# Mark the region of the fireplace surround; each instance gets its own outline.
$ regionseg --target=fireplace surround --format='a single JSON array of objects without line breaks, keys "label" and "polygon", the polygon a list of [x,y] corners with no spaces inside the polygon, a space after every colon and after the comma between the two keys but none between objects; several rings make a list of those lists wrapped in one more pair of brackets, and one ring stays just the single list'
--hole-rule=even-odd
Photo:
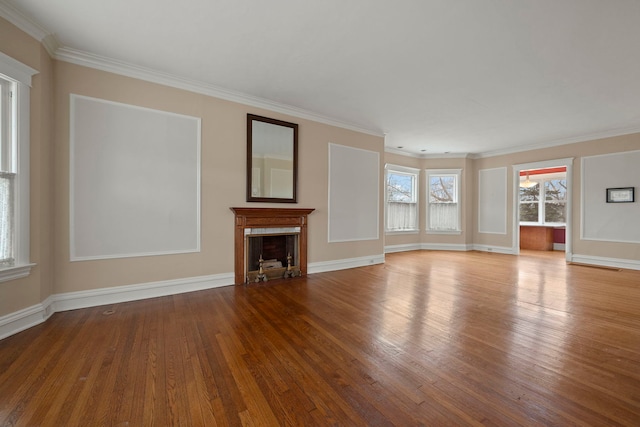
[{"label": "fireplace surround", "polygon": [[[254,280],[256,268],[255,262],[256,252],[255,248],[250,253],[249,248],[250,239],[262,239],[264,244],[265,237],[269,245],[277,244],[278,239],[282,238],[285,246],[284,252],[291,252],[292,262],[292,268],[303,277],[307,272],[307,216],[316,209],[310,208],[254,208],[230,207],[235,214],[234,245],[234,262],[235,284],[243,284]],[[282,268],[286,270],[286,255],[282,258],[282,249],[278,248],[270,252],[272,257],[282,264]],[[275,270],[271,273],[275,274]]]}]

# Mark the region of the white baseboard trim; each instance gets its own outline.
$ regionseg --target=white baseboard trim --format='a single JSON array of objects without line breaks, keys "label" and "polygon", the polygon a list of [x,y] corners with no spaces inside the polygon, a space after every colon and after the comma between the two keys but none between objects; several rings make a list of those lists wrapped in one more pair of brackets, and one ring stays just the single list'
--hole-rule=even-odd
[{"label": "white baseboard trim", "polygon": [[592,256],[588,255],[572,254],[570,257],[570,261],[575,263],[617,268],[635,270],[640,270],[640,261],[634,260],[611,258]]},{"label": "white baseboard trim", "polygon": [[359,267],[377,264],[381,264],[385,262],[384,254],[376,255],[354,258],[322,262],[310,263],[307,270],[308,274],[327,272]]},{"label": "white baseboard trim", "polygon": [[470,251],[474,250],[478,251],[500,253],[514,255],[513,248],[488,245],[466,244],[439,244],[423,243],[421,244],[409,244],[401,245],[385,246],[385,253],[390,253],[407,251],[420,250],[449,251]]},{"label": "white baseboard trim", "polygon": [[45,315],[47,311],[42,303],[40,303],[7,315],[0,317],[0,340],[37,325],[45,321],[49,316]]},{"label": "white baseboard trim", "polygon": [[85,291],[74,292],[54,295],[54,312],[64,311],[97,306],[138,300],[196,291],[226,286],[234,284],[234,273],[222,274],[154,282],[142,284],[122,286]]},{"label": "white baseboard trim", "polygon": [[0,340],[43,322],[56,312],[85,308],[177,294],[233,285],[235,277],[233,273],[222,274],[147,283],[84,291],[54,294],[41,303],[7,315],[0,318]]},{"label": "white baseboard trim", "polygon": [[393,245],[385,246],[384,248],[384,252],[387,253],[405,252],[407,251],[422,250],[422,248],[421,244],[403,244],[401,245]]},{"label": "white baseboard trim", "polygon": [[566,249],[566,245],[562,243],[554,243],[553,246],[553,250],[556,251],[565,251]]},{"label": "white baseboard trim", "polygon": [[509,247],[504,247],[489,245],[480,245],[477,244],[473,245],[473,250],[492,253],[498,253],[502,254],[515,255],[513,248]]},{"label": "white baseboard trim", "polygon": [[440,244],[424,243],[420,245],[422,250],[443,251],[468,251],[473,250],[473,245],[467,244]]}]

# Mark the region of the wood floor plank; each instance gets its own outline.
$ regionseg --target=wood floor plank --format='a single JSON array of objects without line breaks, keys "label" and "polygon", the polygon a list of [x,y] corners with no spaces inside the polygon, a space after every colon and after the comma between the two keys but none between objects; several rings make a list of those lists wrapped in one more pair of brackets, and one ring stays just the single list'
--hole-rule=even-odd
[{"label": "wood floor plank", "polygon": [[257,284],[229,287],[58,313],[42,324],[0,341],[0,426],[92,426],[96,425],[229,426],[368,426],[391,425],[442,426],[640,426],[640,272],[567,265],[561,253],[524,251],[520,256],[467,252],[417,251],[387,255],[385,264]]}]

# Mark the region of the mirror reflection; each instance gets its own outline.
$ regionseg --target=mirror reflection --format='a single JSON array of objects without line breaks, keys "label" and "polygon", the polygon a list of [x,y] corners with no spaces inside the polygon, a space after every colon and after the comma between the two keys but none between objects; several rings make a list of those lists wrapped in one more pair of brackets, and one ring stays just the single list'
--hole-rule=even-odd
[{"label": "mirror reflection", "polygon": [[248,114],[247,186],[247,201],[284,202],[296,202],[297,150],[297,124],[290,123]]}]

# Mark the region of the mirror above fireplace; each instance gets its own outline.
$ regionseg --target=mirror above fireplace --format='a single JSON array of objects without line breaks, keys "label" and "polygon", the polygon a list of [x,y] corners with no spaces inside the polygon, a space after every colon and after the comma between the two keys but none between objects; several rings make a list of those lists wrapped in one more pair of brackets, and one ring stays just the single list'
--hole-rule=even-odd
[{"label": "mirror above fireplace", "polygon": [[247,114],[247,202],[267,202],[296,203],[297,161],[298,128],[297,124],[250,114]]}]

